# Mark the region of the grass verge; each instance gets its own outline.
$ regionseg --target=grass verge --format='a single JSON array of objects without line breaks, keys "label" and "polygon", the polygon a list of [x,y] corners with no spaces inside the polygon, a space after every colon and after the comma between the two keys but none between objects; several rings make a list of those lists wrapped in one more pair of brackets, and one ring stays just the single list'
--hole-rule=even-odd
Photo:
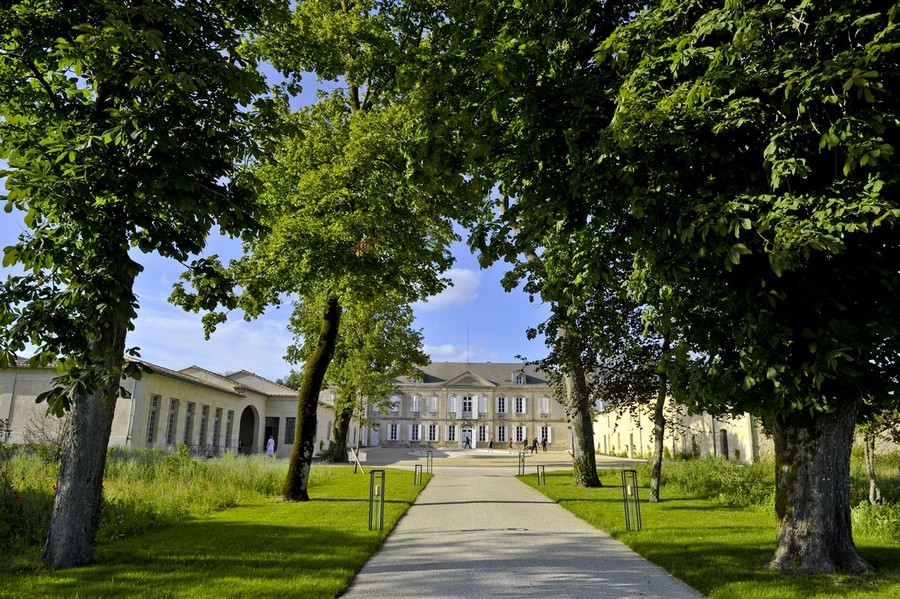
[{"label": "grass verge", "polygon": [[384,531],[368,531],[369,475],[353,474],[351,468],[328,468],[329,473],[310,489],[311,502],[289,503],[269,498],[175,524],[158,531],[97,545],[98,563],[89,567],[55,572],[37,568],[4,571],[0,581],[0,597],[171,597],[176,598],[274,597],[323,598],[338,596],[377,548],[424,487],[413,485],[413,473],[399,470],[386,470]]},{"label": "grass verge", "polygon": [[[653,504],[641,501],[643,531],[625,531],[621,482],[619,471],[601,475],[604,487],[591,490],[574,486],[571,472],[547,472],[545,485],[538,487],[536,474],[519,477],[577,516],[621,541],[649,560],[713,599],[817,599],[834,598],[867,599],[893,599],[900,596],[900,546],[869,535],[855,535],[856,544],[863,556],[879,570],[876,574],[861,576],[839,575],[788,575],[767,570],[766,565],[775,553],[775,519],[771,507],[727,507],[712,499],[698,499],[669,493],[665,487],[662,491],[663,502]],[[642,488],[641,493],[645,499],[648,491]]]}]

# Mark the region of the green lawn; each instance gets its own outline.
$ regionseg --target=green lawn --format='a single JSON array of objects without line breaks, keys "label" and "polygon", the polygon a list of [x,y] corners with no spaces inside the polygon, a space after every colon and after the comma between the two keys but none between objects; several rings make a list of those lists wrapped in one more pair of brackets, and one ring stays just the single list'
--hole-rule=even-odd
[{"label": "green lawn", "polygon": [[[663,491],[664,501],[656,504],[641,502],[643,530],[637,533],[625,531],[621,482],[618,471],[602,475],[603,488],[585,489],[573,485],[571,472],[554,472],[546,474],[546,485],[538,487],[536,474],[520,478],[590,524],[605,531],[709,597],[720,599],[865,598],[900,598],[900,546],[857,535],[856,542],[863,556],[878,569],[878,574],[863,576],[808,576],[786,575],[765,569],[775,550],[775,519],[771,508],[726,508],[711,500],[669,496]],[[642,496],[646,500],[648,489],[641,489]]]},{"label": "green lawn", "polygon": [[378,547],[424,486],[413,486],[413,472],[386,470],[384,531],[369,531],[369,475],[353,474],[351,468],[335,468],[332,476],[310,489],[311,502],[291,504],[274,499],[233,508],[122,541],[107,542],[98,546],[98,565],[55,573],[40,569],[0,572],[0,597],[220,597],[324,598],[337,596]]}]

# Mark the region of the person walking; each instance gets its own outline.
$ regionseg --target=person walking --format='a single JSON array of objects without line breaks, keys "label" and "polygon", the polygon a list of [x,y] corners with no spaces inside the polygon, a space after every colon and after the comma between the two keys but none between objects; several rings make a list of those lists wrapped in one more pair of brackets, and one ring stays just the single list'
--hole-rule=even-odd
[{"label": "person walking", "polygon": [[274,457],[275,453],[275,443],[274,439],[271,435],[267,442],[265,451],[267,456]]},{"label": "person walking", "polygon": [[544,437],[541,443],[542,451],[546,453],[547,451],[547,441],[546,437]]},{"label": "person walking", "polygon": [[513,442],[511,438],[508,443],[508,449],[509,453],[512,453],[513,449]]},{"label": "person walking", "polygon": [[535,437],[532,444],[531,451],[533,454],[537,452],[538,444],[538,439]]},{"label": "person walking", "polygon": [[493,439],[490,439],[488,449],[489,447],[489,453],[493,453],[493,448],[494,444]]}]

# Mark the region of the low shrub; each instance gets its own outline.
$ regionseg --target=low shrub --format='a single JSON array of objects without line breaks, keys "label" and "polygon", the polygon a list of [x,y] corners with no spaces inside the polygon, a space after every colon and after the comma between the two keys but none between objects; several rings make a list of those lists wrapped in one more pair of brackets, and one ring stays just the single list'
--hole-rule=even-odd
[{"label": "low shrub", "polygon": [[[111,448],[108,454],[104,482],[103,504],[98,532],[98,542],[124,538],[212,512],[277,496],[285,479],[287,463],[260,456],[227,456],[212,460],[193,459],[184,446],[175,451]],[[44,459],[34,453],[5,451],[6,459],[0,463],[0,554],[37,553],[46,538],[58,475],[58,464]],[[329,469],[314,467],[311,474],[311,484],[320,484],[334,476]]]},{"label": "low shrub", "polygon": [[[711,499],[724,506],[734,507],[767,506],[774,505],[774,473],[771,464],[745,465],[720,459],[709,458],[683,461],[665,461],[661,473],[661,481],[669,492],[691,497]],[[652,466],[648,463],[638,467],[640,480],[649,482]]]}]

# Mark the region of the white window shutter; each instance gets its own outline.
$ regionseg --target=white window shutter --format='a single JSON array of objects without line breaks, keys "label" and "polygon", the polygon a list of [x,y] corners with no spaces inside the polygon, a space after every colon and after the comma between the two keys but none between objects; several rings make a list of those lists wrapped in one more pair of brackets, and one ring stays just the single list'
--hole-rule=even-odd
[{"label": "white window shutter", "polygon": [[479,413],[485,413],[487,412],[486,405],[486,397],[484,396],[480,396],[479,399],[478,409]]},{"label": "white window shutter", "polygon": [[454,395],[450,395],[448,398],[448,415],[456,414],[457,410],[457,397]]},{"label": "white window shutter", "polygon": [[457,418],[462,420],[463,402],[461,399],[457,401]]},{"label": "white window shutter", "polygon": [[522,414],[527,413],[527,398],[523,397],[522,398]]}]

